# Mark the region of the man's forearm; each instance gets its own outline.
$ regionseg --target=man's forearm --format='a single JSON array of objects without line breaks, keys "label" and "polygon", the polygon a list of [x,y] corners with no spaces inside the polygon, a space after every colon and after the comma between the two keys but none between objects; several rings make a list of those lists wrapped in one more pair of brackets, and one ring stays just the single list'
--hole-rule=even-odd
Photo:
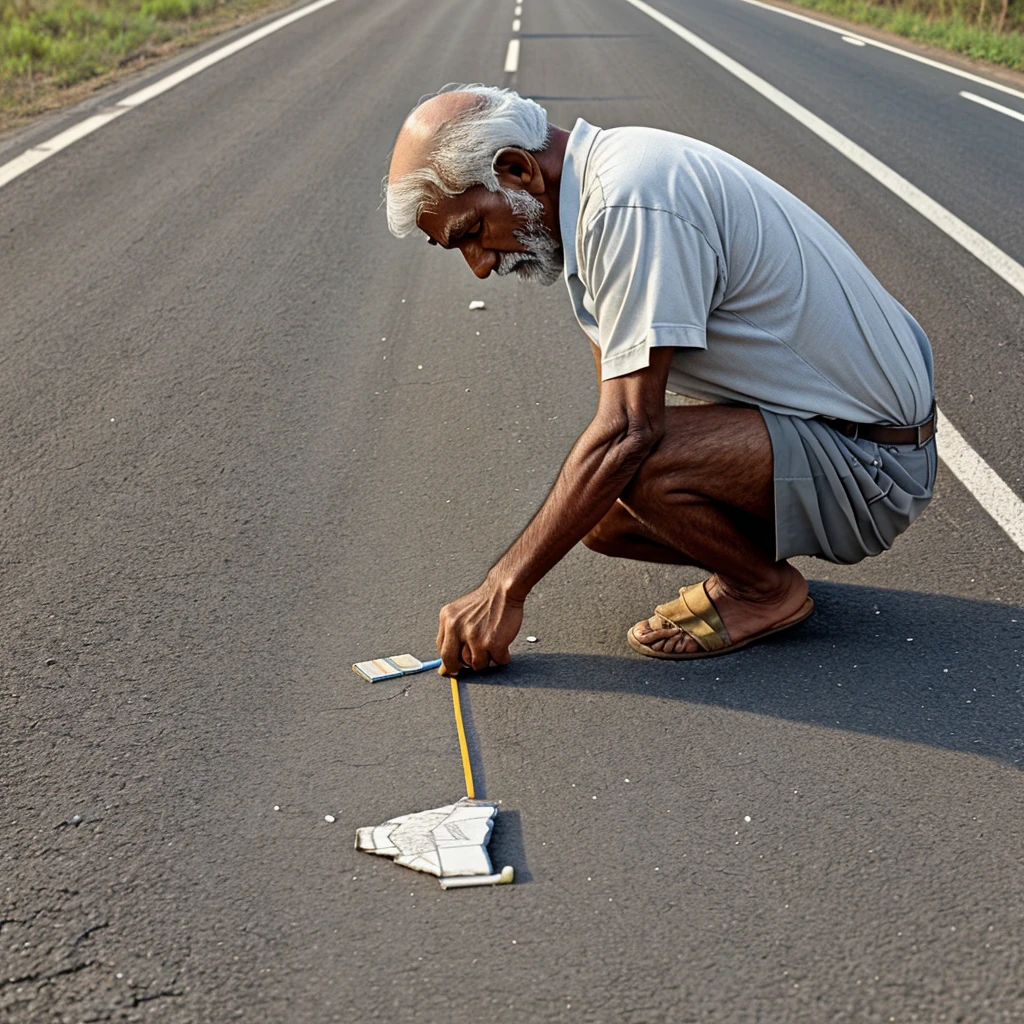
[{"label": "man's forearm", "polygon": [[620,430],[595,420],[579,438],[562,467],[549,495],[538,512],[519,537],[490,571],[489,578],[515,600],[524,600],[535,584],[605,516],[657,442],[659,435],[650,431],[631,431],[624,427]]}]

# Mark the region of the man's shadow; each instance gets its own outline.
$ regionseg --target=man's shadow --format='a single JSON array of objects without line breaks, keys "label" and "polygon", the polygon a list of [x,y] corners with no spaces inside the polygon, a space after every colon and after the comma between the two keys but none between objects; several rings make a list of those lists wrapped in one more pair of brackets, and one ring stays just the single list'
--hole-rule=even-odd
[{"label": "man's shadow", "polygon": [[[479,677],[490,685],[627,693],[720,707],[983,756],[1011,766],[1024,768],[1024,608],[1005,604],[859,586],[811,582],[816,613],[799,627],[727,656],[679,662],[640,657],[524,651],[517,654],[508,668]],[[525,868],[524,847],[517,814],[494,832],[499,855]],[[623,609],[603,607],[601,620],[627,621],[630,595],[622,595]],[[470,741],[482,779],[485,761],[472,728]]]},{"label": "man's shadow", "polygon": [[816,613],[795,629],[726,656],[678,662],[637,657],[523,653],[489,682],[505,686],[628,692],[693,703],[708,704],[984,756],[1011,765],[1024,766],[1024,607],[902,591],[811,581]]}]

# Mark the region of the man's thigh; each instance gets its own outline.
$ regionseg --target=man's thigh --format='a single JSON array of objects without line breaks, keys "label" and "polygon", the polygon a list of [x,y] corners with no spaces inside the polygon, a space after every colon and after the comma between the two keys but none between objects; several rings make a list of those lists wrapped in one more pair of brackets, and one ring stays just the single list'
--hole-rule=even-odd
[{"label": "man's thigh", "polygon": [[691,495],[730,507],[768,521],[774,521],[774,484],[771,440],[760,411],[744,407],[720,405],[667,406],[664,437],[644,463],[623,495],[625,504],[645,508],[677,503],[680,495]]}]

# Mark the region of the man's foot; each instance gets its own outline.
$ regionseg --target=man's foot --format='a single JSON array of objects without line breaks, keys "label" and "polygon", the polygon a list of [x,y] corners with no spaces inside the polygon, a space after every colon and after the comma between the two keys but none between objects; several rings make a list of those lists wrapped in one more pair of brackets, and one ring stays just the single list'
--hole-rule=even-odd
[{"label": "man's foot", "polygon": [[[719,578],[714,575],[704,582],[704,590],[711,600],[728,634],[728,649],[779,627],[801,613],[808,601],[808,588],[805,578],[791,566],[787,565],[778,590],[765,598],[736,597],[729,593]],[[706,649],[679,627],[673,625],[665,626],[665,620],[656,614],[649,619],[639,622],[631,630],[632,637],[642,646],[665,657],[703,653]]]}]

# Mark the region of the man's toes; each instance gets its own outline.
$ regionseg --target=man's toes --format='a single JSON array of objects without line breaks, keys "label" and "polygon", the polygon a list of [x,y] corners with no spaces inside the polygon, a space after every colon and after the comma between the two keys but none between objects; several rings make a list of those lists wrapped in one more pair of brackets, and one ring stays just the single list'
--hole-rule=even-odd
[{"label": "man's toes", "polygon": [[[663,651],[680,631],[674,627],[668,629],[662,628],[653,628],[648,620],[636,624],[633,628],[633,635],[638,641],[654,650]],[[671,651],[671,645],[667,649]]]},{"label": "man's toes", "polygon": [[664,632],[658,627],[661,625],[648,620],[642,620],[633,627],[633,632],[635,637],[643,643],[647,635],[656,632]]},{"label": "man's toes", "polygon": [[687,653],[687,649],[691,642],[689,637],[684,632],[680,631],[678,635],[674,636],[671,640],[672,645],[670,649],[670,653]]}]

